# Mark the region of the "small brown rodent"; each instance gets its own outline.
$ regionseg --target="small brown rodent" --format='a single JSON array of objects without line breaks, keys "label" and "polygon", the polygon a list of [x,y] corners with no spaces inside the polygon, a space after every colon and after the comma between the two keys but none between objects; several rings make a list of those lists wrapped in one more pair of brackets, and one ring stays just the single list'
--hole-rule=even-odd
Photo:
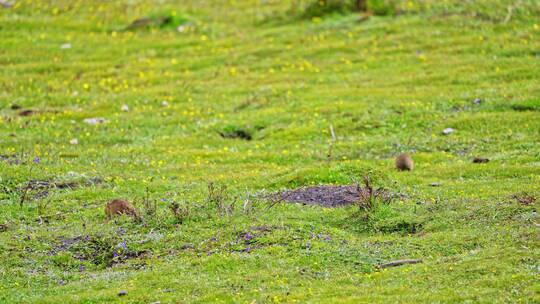
[{"label": "small brown rodent", "polygon": [[120,199],[115,199],[107,204],[105,208],[105,213],[107,217],[107,219],[110,219],[115,216],[124,214],[127,215],[134,217],[134,218],[139,220],[141,219],[137,211],[128,201]]},{"label": "small brown rodent", "polygon": [[406,153],[402,153],[404,154],[400,154],[396,159],[396,167],[399,171],[403,171],[407,170],[408,171],[412,171],[414,167],[414,163],[410,155]]}]

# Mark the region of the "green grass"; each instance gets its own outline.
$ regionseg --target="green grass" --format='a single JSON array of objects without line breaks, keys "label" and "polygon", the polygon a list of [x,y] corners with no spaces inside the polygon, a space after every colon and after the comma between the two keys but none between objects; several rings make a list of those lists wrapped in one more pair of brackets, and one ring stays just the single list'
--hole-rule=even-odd
[{"label": "green grass", "polygon": [[[540,224],[537,201],[527,206],[518,202],[514,195],[540,196],[540,6],[537,1],[484,0],[474,1],[395,1],[395,15],[373,16],[361,23],[357,14],[342,11],[304,19],[305,1],[250,1],[110,1],[20,0],[10,9],[0,9],[0,223],[9,227],[0,234],[0,303],[87,303],[110,302],[135,303],[221,302],[256,303],[326,302],[531,303],[540,302]],[[371,172],[377,183],[404,197],[375,209],[367,216],[354,207],[330,209],[290,204],[271,205],[263,195],[281,189],[316,184],[349,184]],[[144,224],[126,218],[105,222],[104,203],[118,196],[134,201],[145,217]],[[186,27],[182,33],[169,26],[123,31],[134,19],[167,16]],[[30,179],[75,183],[72,188],[29,191],[21,207],[24,184]],[[208,182],[226,186],[222,201],[234,208],[227,216],[206,198]],[[416,170],[404,173],[394,171],[393,157],[402,152],[412,153]],[[423,263],[380,270],[376,265],[401,258],[423,259]],[[168,207],[174,200],[190,213],[180,225]],[[253,140],[224,138],[219,133],[234,134],[235,130],[249,131]],[[158,211],[148,216],[142,202],[147,190]],[[21,117],[11,104],[38,111],[33,115]],[[105,117],[106,124],[88,126],[83,119]],[[488,164],[472,164],[476,155],[490,158]],[[443,128],[454,128],[452,135],[442,136]],[[338,139],[332,144],[330,124]]]}]

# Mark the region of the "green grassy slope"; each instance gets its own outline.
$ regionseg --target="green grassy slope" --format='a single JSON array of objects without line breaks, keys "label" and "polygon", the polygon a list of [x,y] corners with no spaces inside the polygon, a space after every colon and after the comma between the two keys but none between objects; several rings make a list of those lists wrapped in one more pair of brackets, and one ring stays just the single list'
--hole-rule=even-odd
[{"label": "green grassy slope", "polygon": [[[540,301],[540,235],[537,201],[526,204],[513,197],[540,196],[540,5],[535,1],[430,1],[398,1],[399,15],[373,16],[360,23],[358,14],[329,14],[319,17],[306,17],[296,1],[106,1],[22,0],[0,13],[0,223],[6,231],[0,232],[0,303],[115,302],[135,303],[214,302],[268,303],[311,302],[435,302],[532,303]],[[355,207],[333,209],[287,204],[270,205],[261,194],[311,184],[349,184],[372,171],[378,185],[405,196],[372,212],[368,218]],[[104,203],[119,196],[134,201],[145,217],[144,225],[124,218],[114,222],[105,222]],[[207,197],[208,182],[228,187],[223,195],[233,212],[225,216]],[[171,24],[124,31],[134,19],[145,17],[171,16]],[[393,157],[402,152],[412,153],[416,170],[404,173],[394,171]],[[28,179],[71,184],[66,189],[31,189],[20,205]],[[376,265],[403,258],[423,259],[423,263],[379,270]],[[169,207],[175,201],[190,214],[180,224]],[[253,140],[224,138],[219,134],[245,129]],[[146,214],[142,201],[147,193],[156,204],[156,214]],[[34,110],[33,116],[22,116],[11,105]],[[86,124],[83,119],[101,117],[108,122],[97,125]],[[472,164],[475,156],[490,158],[488,164]],[[444,128],[454,128],[452,135],[441,135]],[[335,131],[337,142],[331,142],[330,125]]]}]

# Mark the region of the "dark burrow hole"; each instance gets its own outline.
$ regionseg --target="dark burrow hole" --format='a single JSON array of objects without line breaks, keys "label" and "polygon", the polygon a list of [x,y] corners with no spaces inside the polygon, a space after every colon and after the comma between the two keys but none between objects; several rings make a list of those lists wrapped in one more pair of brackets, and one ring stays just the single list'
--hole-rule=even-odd
[{"label": "dark burrow hole", "polygon": [[219,132],[219,133],[222,138],[233,139],[240,139],[249,141],[253,139],[251,132],[248,131],[244,129],[227,129],[225,130]]}]

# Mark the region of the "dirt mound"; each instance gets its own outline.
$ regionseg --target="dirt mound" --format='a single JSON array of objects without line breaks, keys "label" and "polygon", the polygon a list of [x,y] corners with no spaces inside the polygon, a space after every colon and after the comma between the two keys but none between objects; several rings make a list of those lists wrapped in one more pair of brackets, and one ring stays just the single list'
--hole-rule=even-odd
[{"label": "dirt mound", "polygon": [[47,197],[49,194],[50,190],[59,189],[67,189],[74,190],[78,188],[85,187],[94,186],[103,183],[103,180],[100,178],[88,178],[86,179],[65,181],[41,180],[34,179],[30,180],[23,184],[18,187],[18,191],[34,191],[33,199],[41,199]]},{"label": "dirt mound", "polygon": [[279,193],[279,197],[284,201],[309,205],[321,205],[327,207],[338,207],[358,203],[362,195],[362,189],[354,185],[339,186],[329,185],[322,186],[318,186],[304,187],[297,189],[284,191]]}]

